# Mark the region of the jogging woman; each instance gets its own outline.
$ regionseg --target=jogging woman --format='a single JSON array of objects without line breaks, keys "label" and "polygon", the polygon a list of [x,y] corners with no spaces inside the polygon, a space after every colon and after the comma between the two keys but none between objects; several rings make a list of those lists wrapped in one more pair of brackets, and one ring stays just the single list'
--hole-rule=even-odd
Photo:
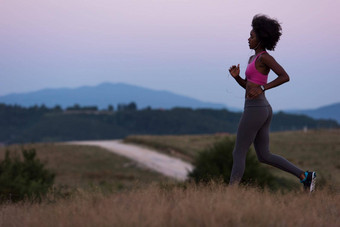
[{"label": "jogging woman", "polygon": [[[316,177],[316,173],[302,170],[297,167],[284,158],[269,152],[269,130],[272,117],[272,109],[265,96],[266,91],[289,81],[289,77],[285,70],[275,60],[266,50],[274,50],[281,35],[281,27],[278,21],[270,18],[264,15],[255,15],[252,21],[252,29],[248,40],[249,48],[255,50],[255,55],[250,57],[245,74],[245,79],[241,78],[239,64],[230,67],[229,72],[241,87],[245,88],[245,104],[243,114],[239,123],[235,147],[233,153],[233,164],[230,181],[230,184],[238,184],[241,180],[245,169],[246,155],[253,142],[259,162],[271,165],[296,176],[304,186],[305,189],[311,192],[315,190]],[[271,70],[278,76],[272,81],[267,83],[269,71]]]}]

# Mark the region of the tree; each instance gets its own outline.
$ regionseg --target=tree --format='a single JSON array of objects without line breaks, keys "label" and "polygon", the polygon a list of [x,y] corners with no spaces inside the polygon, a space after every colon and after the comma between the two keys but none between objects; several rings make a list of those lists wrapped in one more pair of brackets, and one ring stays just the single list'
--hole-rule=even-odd
[{"label": "tree", "polygon": [[108,111],[113,112],[114,111],[114,107],[110,104],[109,106],[108,104]]},{"label": "tree", "polygon": [[80,110],[80,105],[78,104],[74,104],[74,106],[72,107],[68,107],[67,110]]},{"label": "tree", "polygon": [[138,110],[137,109],[137,106],[135,102],[132,102],[127,105],[127,110],[134,111]]},{"label": "tree", "polygon": [[53,109],[51,109],[55,112],[62,112],[62,109],[60,105],[55,105]]},{"label": "tree", "polygon": [[6,150],[5,158],[0,164],[0,197],[1,201],[7,201],[9,200],[15,202],[25,199],[34,200],[41,200],[42,196],[46,194],[49,188],[53,185],[55,174],[46,169],[45,168],[43,163],[41,163],[39,159],[36,159],[36,153],[35,149],[25,150],[25,149],[21,151],[23,156],[23,161],[20,161],[19,157],[16,156],[13,158],[10,157],[10,152]]},{"label": "tree", "polygon": [[128,104],[118,104],[118,111],[135,111],[137,110],[137,106],[135,102],[132,102]]}]

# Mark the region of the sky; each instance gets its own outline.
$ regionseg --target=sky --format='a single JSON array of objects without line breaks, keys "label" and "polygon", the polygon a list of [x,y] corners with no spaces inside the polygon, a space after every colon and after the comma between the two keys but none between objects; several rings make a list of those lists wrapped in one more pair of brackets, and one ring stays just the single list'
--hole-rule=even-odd
[{"label": "sky", "polygon": [[[274,110],[295,109],[309,109],[340,102],[340,96],[337,92],[340,84],[340,48],[339,44],[340,30],[340,0],[287,0],[283,1],[265,0],[104,0],[91,1],[87,0],[0,0],[0,96],[8,94],[34,91],[46,88],[73,88],[87,85],[94,86],[104,82],[125,83],[152,89],[169,91],[204,101],[224,104],[231,107],[242,108],[244,104],[244,89],[239,86],[229,74],[228,70],[231,65],[240,64],[242,78],[249,58],[254,53],[247,44],[253,16],[260,13],[276,19],[281,23],[283,34],[275,50],[269,52],[290,76],[290,82],[265,92]],[[269,75],[269,82],[277,77],[272,71]]]}]

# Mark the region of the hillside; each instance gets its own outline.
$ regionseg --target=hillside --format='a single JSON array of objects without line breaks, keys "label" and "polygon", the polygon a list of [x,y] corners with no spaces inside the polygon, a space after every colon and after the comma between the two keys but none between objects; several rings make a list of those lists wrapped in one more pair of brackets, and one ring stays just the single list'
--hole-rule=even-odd
[{"label": "hillside", "polygon": [[337,120],[338,123],[340,123],[340,103],[334,103],[336,104],[329,105],[315,109],[305,110],[296,110],[284,111],[287,112],[297,114],[303,114],[311,117],[317,119],[332,119]]},{"label": "hillside", "polygon": [[[0,142],[5,143],[48,142],[78,140],[98,140],[123,138],[129,135],[136,134],[147,134],[160,135],[171,134],[175,135],[192,134],[207,134],[223,132],[234,133],[236,132],[241,114],[222,109],[221,110],[207,109],[174,108],[169,110],[163,110],[147,108],[148,109],[137,110],[135,106],[131,104],[124,106],[121,105],[119,110],[115,111],[111,110],[102,110],[98,111],[95,107],[91,108],[84,108],[78,107],[65,110],[58,108],[49,109],[43,106],[26,108],[18,106],[11,106],[0,104]],[[280,112],[274,115],[271,126],[271,131],[300,130],[306,128],[310,129],[327,128],[338,128],[339,126],[336,121],[328,120],[315,120],[307,116],[299,115],[287,114]]]}]

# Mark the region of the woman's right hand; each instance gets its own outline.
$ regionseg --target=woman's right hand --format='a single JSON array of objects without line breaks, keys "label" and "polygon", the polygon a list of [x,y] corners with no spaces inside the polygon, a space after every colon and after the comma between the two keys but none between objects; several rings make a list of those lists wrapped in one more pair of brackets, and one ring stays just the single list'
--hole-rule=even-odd
[{"label": "woman's right hand", "polygon": [[235,65],[231,66],[229,69],[230,74],[235,78],[238,76],[239,76],[240,71],[239,64],[237,66]]}]

